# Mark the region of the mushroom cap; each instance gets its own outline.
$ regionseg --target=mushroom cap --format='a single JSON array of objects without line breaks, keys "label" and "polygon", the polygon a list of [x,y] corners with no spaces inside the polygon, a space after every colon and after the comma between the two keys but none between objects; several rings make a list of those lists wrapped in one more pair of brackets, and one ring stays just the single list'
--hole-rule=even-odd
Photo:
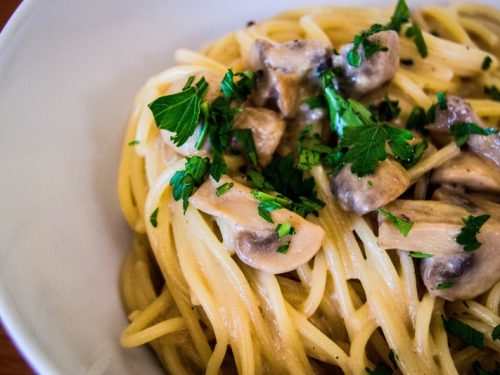
[{"label": "mushroom cap", "polygon": [[[225,236],[228,237],[228,227],[232,229],[233,238],[227,239],[227,243],[234,243],[234,250],[241,260],[252,267],[273,274],[288,272],[309,261],[319,250],[322,244],[324,236],[324,231],[321,227],[306,220],[288,209],[280,209],[270,212],[275,224],[265,221],[258,213],[259,200],[255,199],[249,188],[232,180],[224,175],[218,183],[210,177],[190,198],[190,203],[196,208],[227,223]],[[280,239],[275,231],[278,224],[288,222],[295,229],[296,233]],[[233,182],[234,186],[218,198],[215,193],[216,188],[225,183]],[[284,244],[290,240],[289,249],[284,253],[277,252],[278,247]]]}]

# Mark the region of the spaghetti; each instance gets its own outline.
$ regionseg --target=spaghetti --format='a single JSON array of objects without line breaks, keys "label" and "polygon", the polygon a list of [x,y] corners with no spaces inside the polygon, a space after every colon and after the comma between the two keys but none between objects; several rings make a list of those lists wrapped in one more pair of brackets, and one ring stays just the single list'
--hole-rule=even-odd
[{"label": "spaghetti", "polygon": [[[309,215],[306,219],[321,227],[325,234],[319,250],[310,261],[287,273],[273,274],[251,267],[226,248],[214,217],[189,205],[184,213],[183,202],[174,200],[170,182],[176,171],[182,170],[187,160],[163,142],[148,104],[190,77],[211,74],[222,76],[231,67],[236,73],[248,69],[255,40],[279,43],[294,40],[314,40],[338,49],[373,24],[387,24],[393,9],[318,7],[292,10],[233,32],[207,45],[199,53],[179,49],[175,55],[179,65],[153,76],[139,92],[134,103],[123,147],[119,178],[119,195],[123,214],[134,233],[132,248],[125,257],[121,275],[121,289],[130,324],[123,333],[121,343],[128,348],[149,343],[167,372],[174,374],[208,373],[277,374],[341,373],[361,374],[379,367],[406,374],[469,374],[480,366],[491,370],[500,359],[500,340],[492,337],[492,330],[499,325],[500,282],[473,299],[448,302],[431,294],[422,286],[415,259],[402,250],[383,250],[378,243],[377,232],[370,218],[344,211],[330,189],[330,178],[322,165],[316,165],[307,172],[314,180],[319,200],[326,203],[317,216]],[[500,119],[500,103],[482,94],[483,86],[500,86],[500,12],[487,6],[464,4],[449,7],[428,6],[412,13],[413,22],[421,28],[428,51],[426,59],[420,56],[414,43],[401,32],[399,57],[402,62],[390,84],[381,93],[399,102],[401,112],[398,118],[404,124],[414,106],[427,108],[433,104],[436,92],[451,92],[463,97],[488,126],[497,127]],[[453,142],[408,169],[416,200],[426,196],[430,171],[455,157],[461,151]],[[445,330],[442,316],[453,317],[483,334],[485,346],[482,350],[453,336]],[[227,174],[237,180],[240,167],[246,162],[242,156],[225,155]],[[491,61],[489,69],[483,70],[482,65],[487,56]]]}]

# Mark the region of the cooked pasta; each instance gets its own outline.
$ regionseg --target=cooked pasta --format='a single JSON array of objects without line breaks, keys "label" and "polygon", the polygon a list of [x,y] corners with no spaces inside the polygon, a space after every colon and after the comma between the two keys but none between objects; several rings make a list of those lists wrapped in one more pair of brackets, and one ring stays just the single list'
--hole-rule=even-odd
[{"label": "cooked pasta", "polygon": [[[251,63],[256,41],[273,44],[296,40],[316,41],[336,51],[374,24],[388,24],[394,9],[336,7],[329,6],[291,10],[265,21],[256,22],[208,44],[199,52],[178,49],[175,54],[178,65],[150,78],[135,98],[123,146],[119,177],[119,196],[123,214],[135,234],[132,246],[123,263],[120,285],[130,324],[123,332],[120,344],[129,348],[149,343],[168,374],[208,373],[273,374],[362,374],[376,369],[406,374],[472,374],[481,366],[492,371],[500,360],[500,338],[493,338],[492,331],[499,327],[500,281],[496,280],[488,290],[469,299],[448,301],[426,288],[419,272],[419,259],[409,256],[410,251],[381,245],[382,230],[373,215],[348,212],[332,191],[330,167],[320,162],[304,172],[313,179],[317,198],[326,205],[305,220],[293,214],[298,226],[319,228],[324,235],[310,237],[302,246],[313,246],[314,237],[320,242],[319,250],[290,270],[273,272],[264,266],[256,267],[227,244],[224,227],[217,215],[197,201],[197,196],[205,193],[203,186],[184,204],[175,198],[171,178],[185,167],[186,158],[161,135],[149,104],[161,96],[180,91],[189,77],[223,77],[230,67],[235,73],[253,69]],[[483,93],[483,87],[500,87],[500,11],[476,3],[449,6],[428,6],[412,12],[412,23],[403,24],[399,33],[399,65],[390,82],[358,97],[367,106],[385,96],[399,103],[400,113],[393,123],[403,128],[414,107],[430,108],[436,101],[436,92],[443,92],[463,98],[486,125],[493,129],[499,126],[500,102]],[[460,146],[451,140],[407,169],[409,193],[416,201],[426,199],[436,183],[434,170],[462,154]],[[241,153],[223,155],[227,169],[227,187],[249,185],[241,170],[249,165]],[[483,333],[483,350],[456,337],[444,326],[453,319]],[[410,25],[419,26],[429,53],[424,59],[413,40],[405,35]],[[212,157],[210,150],[202,149],[202,156]],[[257,151],[260,165],[264,156]],[[272,211],[272,219],[282,210]],[[291,126],[287,119],[285,134]],[[322,139],[331,139],[331,132]],[[500,197],[493,191],[494,200]]]}]

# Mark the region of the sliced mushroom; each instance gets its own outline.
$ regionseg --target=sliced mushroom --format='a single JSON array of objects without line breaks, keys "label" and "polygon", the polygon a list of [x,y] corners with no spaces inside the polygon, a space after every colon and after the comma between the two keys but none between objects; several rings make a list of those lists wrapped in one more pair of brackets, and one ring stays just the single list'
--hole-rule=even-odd
[{"label": "sliced mushroom", "polygon": [[386,249],[397,249],[409,251],[420,251],[436,255],[447,255],[462,251],[462,246],[455,241],[456,236],[460,233],[460,229],[463,225],[461,218],[468,217],[468,212],[463,208],[447,202],[415,200],[396,200],[383,208],[399,218],[412,221],[413,225],[408,235],[404,237],[394,224],[383,216],[379,214],[379,234],[378,243],[381,248]]},{"label": "sliced mushroom", "polygon": [[[438,142],[443,143],[449,142],[450,128],[453,124],[457,124],[465,122],[474,123],[482,127],[486,127],[468,103],[456,96],[451,95],[446,98],[447,105],[445,109],[441,109],[437,105],[436,110],[435,122],[427,126],[433,136]],[[474,134],[470,135],[467,144],[469,148],[472,152],[493,162],[496,167],[500,167],[500,134],[496,133],[491,135],[486,136]]]},{"label": "sliced mushroom", "polygon": [[349,64],[346,57],[353,47],[352,42],[341,47],[340,51],[340,55],[333,55],[333,66],[341,69],[343,74],[339,81],[342,90],[346,92],[351,97],[360,97],[381,86],[392,79],[399,67],[399,39],[398,34],[394,31],[384,31],[371,35],[368,40],[388,48],[388,51],[380,51],[376,53],[368,59],[364,58],[364,50],[362,44],[359,48],[359,52],[362,57],[361,63],[359,67],[354,67]]},{"label": "sliced mushroom", "polygon": [[328,45],[324,42],[305,40],[296,40],[277,44],[262,40],[257,40],[253,46],[249,64],[251,69],[263,72],[262,76],[258,77],[256,89],[252,97],[257,106],[270,105],[279,109],[283,116],[290,118],[295,116],[303,99],[316,93],[321,89],[319,80],[315,77],[318,70],[326,68],[330,65],[330,59]]},{"label": "sliced mushroom", "polygon": [[467,193],[460,189],[455,189],[448,186],[438,188],[434,192],[432,198],[434,200],[442,201],[454,204],[463,208],[471,214],[476,216],[485,213],[487,213],[492,217],[490,218],[500,222],[500,204],[490,199],[493,197],[481,194]]},{"label": "sliced mushroom", "polygon": [[235,116],[234,129],[251,129],[258,157],[259,164],[264,166],[270,163],[272,156],[276,149],[285,130],[285,122],[278,113],[268,109],[262,108],[253,108],[247,107],[240,113]]},{"label": "sliced mushroom", "polygon": [[[309,261],[317,252],[320,248],[324,237],[324,230],[319,226],[286,209],[276,210],[270,213],[275,224],[265,221],[258,213],[258,207],[259,203],[253,196],[249,188],[232,180],[224,175],[218,183],[210,178],[191,196],[190,203],[197,209],[216,217],[218,221],[224,221],[226,226],[221,230],[224,234],[225,245],[230,248],[233,243],[235,252],[243,262],[255,268],[274,274],[288,272]],[[280,239],[275,231],[277,224],[288,222],[295,229],[296,233]],[[215,193],[217,187],[227,182],[233,182],[234,186],[218,198]],[[285,254],[277,251],[280,246],[284,245],[290,240],[288,249]]]},{"label": "sliced mushroom", "polygon": [[[489,289],[500,279],[500,258],[498,255],[498,244],[500,240],[500,226],[497,224],[497,230],[486,241],[483,235],[481,239],[482,243],[481,247],[472,252],[461,252],[446,256],[441,256],[423,259],[420,265],[421,275],[424,283],[431,295],[443,298],[450,301],[458,299],[468,299],[475,298]],[[442,290],[437,286],[447,284],[450,286]]]},{"label": "sliced mushroom", "polygon": [[[464,225],[462,219],[467,217],[471,212],[463,207],[448,202],[432,201],[416,201],[396,200],[384,208],[397,217],[408,219],[414,223],[406,238],[401,234],[395,226],[384,217],[379,216],[379,245],[383,248],[422,252],[432,254],[431,258],[424,259],[421,263],[421,273],[424,283],[431,294],[449,300],[474,298],[488,289],[500,279],[500,258],[497,251],[498,244],[500,240],[500,222],[494,218],[490,218],[482,227],[476,238],[482,245],[473,252],[465,252],[462,246],[456,242],[456,238]],[[483,213],[475,206],[474,214]],[[442,288],[446,283],[448,287]]]},{"label": "sliced mushroom", "polygon": [[[201,127],[199,124],[193,134],[181,147],[177,146],[172,142],[171,137],[175,134],[166,130],[161,130],[162,137],[165,143],[182,155],[189,157],[195,155],[204,154],[209,151],[209,142],[205,142],[199,150],[196,148],[196,144],[200,135]],[[206,101],[211,102],[221,95],[220,86],[223,76],[222,76],[211,71],[204,71],[193,74],[195,78],[193,82],[196,83],[201,77],[205,78],[208,84],[207,90],[203,98]],[[181,91],[186,83],[187,77],[174,81],[169,87],[165,95],[173,94]]]},{"label": "sliced mushroom", "polygon": [[431,183],[444,184],[459,185],[475,191],[484,191],[500,193],[500,170],[487,160],[485,160],[469,152],[461,152],[458,156],[446,162],[434,171],[431,178]]},{"label": "sliced mushroom", "polygon": [[351,172],[351,164],[344,166],[339,173],[332,178],[331,187],[333,192],[336,196],[344,210],[349,211],[353,211],[360,216],[387,204],[400,196],[410,185],[410,179],[406,170],[398,163],[389,159],[387,159],[379,164],[374,174],[362,177],[361,178]]}]

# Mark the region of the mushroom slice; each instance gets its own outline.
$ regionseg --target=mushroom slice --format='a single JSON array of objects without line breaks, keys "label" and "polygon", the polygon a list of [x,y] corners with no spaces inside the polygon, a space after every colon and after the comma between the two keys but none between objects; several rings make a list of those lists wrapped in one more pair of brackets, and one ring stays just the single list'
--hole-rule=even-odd
[{"label": "mushroom slice", "polygon": [[433,194],[432,199],[451,203],[464,208],[466,210],[471,214],[475,216],[487,213],[490,215],[492,220],[500,221],[500,204],[489,199],[490,197],[479,194],[467,194],[460,190],[447,187],[439,187]]},{"label": "mushroom slice", "polygon": [[[228,248],[232,242],[236,253],[241,260],[252,267],[273,274],[288,272],[309,261],[321,247],[324,236],[324,230],[319,226],[286,209],[274,210],[271,214],[274,224],[266,221],[258,215],[259,202],[254,198],[249,188],[232,180],[224,175],[218,183],[211,178],[204,183],[200,187],[190,198],[190,203],[196,208],[225,222],[224,235],[225,244]],[[289,223],[295,230],[295,234],[286,236],[280,239],[276,231],[276,226],[281,223]],[[222,184],[231,182],[235,185],[219,197],[216,196],[216,188]],[[277,251],[279,247],[284,245],[290,241],[286,253],[281,253]]]},{"label": "mushroom slice", "polygon": [[[363,57],[359,67],[354,67],[349,64],[346,57],[353,47],[352,42],[341,47],[340,55],[333,55],[333,66],[340,68],[343,74],[339,82],[342,89],[351,97],[360,97],[381,86],[388,81],[392,80],[399,66],[399,39],[398,35],[395,31],[389,30],[376,33],[367,38],[368,40],[388,48],[388,50],[376,52],[374,55],[367,59]],[[359,47],[360,56],[364,56],[363,45]]]},{"label": "mushroom slice", "polygon": [[[201,125],[198,125],[193,134],[183,145],[177,146],[172,142],[171,137],[175,134],[167,130],[161,130],[163,141],[181,155],[189,157],[196,155],[205,154],[209,151],[209,143],[205,141],[200,149],[196,149],[196,144],[201,132]],[[215,73],[211,71],[202,71],[192,75],[195,77],[193,82],[197,82],[203,76],[209,85],[203,99],[205,101],[211,102],[221,95],[220,88],[220,84],[223,78],[220,74]],[[166,91],[165,95],[173,94],[181,91],[186,83],[187,77],[176,80],[170,85]]]},{"label": "mushroom slice", "polygon": [[436,255],[449,255],[458,252],[463,252],[462,246],[455,241],[463,224],[461,219],[468,216],[468,212],[463,208],[450,203],[437,201],[409,200],[396,200],[383,208],[397,217],[413,222],[413,226],[406,237],[388,220],[383,216],[379,214],[379,234],[378,243],[381,248],[386,249],[397,249],[409,251],[420,251]]},{"label": "mushroom slice", "polygon": [[302,99],[319,91],[321,87],[319,80],[315,76],[318,70],[323,69],[330,64],[330,55],[328,44],[323,42],[307,40],[295,40],[277,44],[262,40],[256,40],[253,46],[249,64],[253,70],[262,71],[262,76],[258,77],[257,84],[253,99],[258,106],[269,104],[276,106],[285,117],[289,118],[294,117],[298,110]]},{"label": "mushroom slice", "polygon": [[[431,295],[443,298],[450,301],[458,299],[468,299],[475,298],[489,289],[500,279],[500,258],[498,255],[498,243],[500,243],[500,225],[496,224],[496,231],[492,232],[487,236],[481,236],[482,246],[473,252],[461,252],[448,255],[423,259],[420,265],[421,275],[424,283]],[[449,288],[441,289],[438,286],[448,284]]]},{"label": "mushroom slice", "polygon": [[491,163],[469,152],[461,152],[458,156],[446,162],[434,171],[431,178],[431,183],[442,184],[446,184],[459,185],[475,191],[484,191],[500,193],[500,170]]},{"label": "mushroom slice", "polygon": [[350,168],[350,164],[343,167],[339,173],[332,178],[331,185],[332,191],[336,196],[344,210],[349,211],[353,211],[359,215],[363,215],[380,207],[385,205],[399,197],[410,186],[410,179],[405,169],[398,163],[389,159],[387,159],[379,164],[374,174],[362,177],[361,178],[351,172]]},{"label": "mushroom slice", "polygon": [[278,146],[285,129],[285,122],[277,112],[263,108],[253,108],[247,107],[240,113],[235,116],[234,129],[251,129],[258,158],[259,164],[265,166],[271,162],[272,156]]},{"label": "mushroom slice", "polygon": [[[465,122],[474,123],[484,128],[486,127],[468,103],[456,96],[448,96],[446,99],[447,106],[444,110],[436,106],[436,112],[435,121],[431,124],[427,126],[434,138],[443,142],[447,143],[450,133],[450,128],[453,124],[457,124]],[[472,152],[493,162],[496,167],[500,167],[500,134],[496,133],[488,136],[473,134],[469,136],[467,143],[468,147]]]}]

